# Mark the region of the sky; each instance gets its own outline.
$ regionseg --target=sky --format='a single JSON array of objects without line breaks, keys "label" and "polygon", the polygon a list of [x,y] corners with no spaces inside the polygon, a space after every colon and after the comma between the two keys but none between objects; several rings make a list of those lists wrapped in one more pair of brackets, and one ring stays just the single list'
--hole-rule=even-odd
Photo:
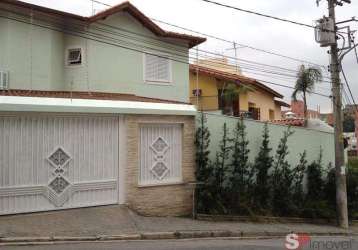
[{"label": "sky", "polygon": [[[130,0],[134,5],[149,17],[164,21],[207,34],[213,35],[231,41],[270,51],[326,66],[329,64],[328,48],[321,48],[315,41],[313,29],[262,17],[214,5],[198,0]],[[317,8],[316,0],[215,0],[218,2],[226,4],[308,24],[312,24],[324,15],[328,15],[327,1],[322,0]],[[96,3],[92,4],[91,0],[25,0],[28,2],[85,16],[91,15],[93,10],[99,11],[109,7]],[[288,68],[296,71],[302,63],[260,52],[244,47],[238,47],[237,52],[237,58],[275,66]],[[351,51],[343,61],[343,67],[355,99],[358,97],[358,64],[355,54]],[[246,66],[244,61],[241,60],[243,74],[254,78],[294,87],[295,81],[294,77],[285,77],[264,73],[261,65],[259,71],[254,71]],[[200,45],[199,49],[209,51],[228,56],[234,56],[233,44],[227,43],[213,39],[209,39],[205,44]],[[320,109],[321,113],[331,112],[331,102],[329,98],[311,94],[308,99],[308,106],[312,109]],[[337,21],[347,20],[354,16],[358,16],[358,1],[352,0],[352,4],[346,4],[341,7],[337,7]],[[292,89],[266,84],[284,95],[287,102],[291,100]],[[331,88],[329,82],[322,82],[317,85],[315,92],[330,95]],[[110,5],[120,4],[122,0],[98,0]],[[182,30],[158,23],[164,29],[188,33]],[[351,29],[358,29],[358,22],[350,22]],[[353,102],[344,98],[344,104]]]}]

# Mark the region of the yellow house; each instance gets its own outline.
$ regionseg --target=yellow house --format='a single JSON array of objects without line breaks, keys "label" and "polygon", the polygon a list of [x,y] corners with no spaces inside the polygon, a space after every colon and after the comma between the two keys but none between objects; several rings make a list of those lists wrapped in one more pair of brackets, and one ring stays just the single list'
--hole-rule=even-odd
[{"label": "yellow house", "polygon": [[[243,76],[239,73],[233,73],[231,64],[224,68],[222,63],[219,69],[213,64],[205,64],[205,66],[199,64],[190,64],[190,102],[197,106],[198,110],[215,112],[237,116],[242,115],[257,120],[265,121],[281,119],[281,106],[289,107],[289,105],[279,99],[284,98],[281,94],[254,79]],[[238,91],[238,97],[233,100],[226,100],[225,93],[229,87],[234,85],[238,88],[245,86],[246,91]]]}]

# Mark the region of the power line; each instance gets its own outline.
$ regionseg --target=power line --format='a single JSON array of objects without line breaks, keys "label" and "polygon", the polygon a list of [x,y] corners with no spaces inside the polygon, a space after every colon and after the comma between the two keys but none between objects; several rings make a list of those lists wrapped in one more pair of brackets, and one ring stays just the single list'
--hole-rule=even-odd
[{"label": "power line", "polygon": [[[75,31],[70,29],[59,28],[55,28],[51,27],[41,24],[31,23],[35,26],[52,30],[79,37],[106,44],[141,53],[145,53],[159,57],[160,57],[172,60],[177,62],[182,63],[189,65],[190,63],[187,61],[182,61],[175,59],[164,57],[161,55],[156,54],[135,48],[130,47],[115,43],[104,40],[103,39],[103,35],[99,34],[99,35],[102,39],[90,37],[88,37],[88,34],[84,32]],[[294,89],[294,87],[286,85],[271,82],[266,80],[260,79],[256,79],[257,81],[267,83],[273,85],[287,88]],[[12,17],[0,15],[1,18],[12,20],[23,23],[30,24],[31,24],[30,22]],[[330,96],[320,93],[311,91],[310,93],[330,98]],[[91,35],[89,36],[93,36],[95,35]]]},{"label": "power line", "polygon": [[326,68],[326,66],[322,65],[303,59],[293,57],[285,55],[275,52],[263,49],[258,48],[245,44],[234,41],[230,41],[226,39],[220,38],[219,37],[204,33],[196,31],[173,24],[163,21],[153,18],[151,18],[151,20],[177,28],[179,28],[186,31],[195,33],[199,35],[205,36],[211,38],[228,43],[232,44],[235,43],[240,46],[243,47],[260,52],[264,53],[283,58],[302,63],[304,63],[317,66],[319,67]]},{"label": "power line", "polygon": [[[283,58],[302,63],[304,63],[321,67],[326,68],[326,66],[322,65],[306,60],[289,56],[278,53],[271,51],[254,47],[246,44],[239,43],[235,41],[231,41],[217,36],[197,31],[174,24],[154,18],[150,18],[152,21],[164,24],[173,27],[181,29],[190,32],[210,38],[224,42],[232,44],[235,43],[240,46],[243,47],[260,52],[272,55]],[[101,4],[108,7],[113,7],[113,6],[103,2],[96,0],[90,0],[88,1],[93,1],[96,3]]]},{"label": "power line", "polygon": [[[316,29],[316,27],[312,25],[291,20],[270,15],[257,12],[251,10],[243,9],[238,7],[225,4],[214,1],[208,0],[199,0],[201,1],[219,6],[228,8],[243,12],[250,14],[252,14],[267,18],[273,19],[275,20],[289,23],[305,27],[310,28]],[[331,30],[321,29],[323,31],[335,33],[337,33],[348,34],[345,32],[336,32],[335,30]]]},{"label": "power line", "polygon": [[[225,58],[229,59],[233,59],[236,63],[240,63],[240,68],[245,68],[244,65],[256,64],[262,66],[275,69],[287,71],[292,73],[296,73],[299,71],[295,70],[286,68],[278,66],[270,65],[253,61],[245,59],[234,57],[229,56],[225,56]],[[222,55],[221,54],[205,50],[198,50],[201,54],[199,55],[203,56],[203,53],[206,53],[212,55],[221,57]],[[118,27],[99,23],[99,24],[110,28],[113,29],[124,30]],[[107,30],[104,30],[110,33],[115,34],[120,36],[124,36],[120,33]],[[189,54],[196,56],[196,52],[189,52]],[[140,40],[143,41],[141,42],[148,43],[148,41],[144,40]],[[99,30],[95,25],[94,28],[95,29]],[[138,41],[136,38],[130,37],[133,39]],[[127,32],[131,33],[132,32],[126,30],[125,32]],[[150,39],[154,39],[152,37],[148,37]],[[174,47],[169,48],[172,50],[173,48]],[[327,78],[329,77],[324,77],[325,78],[329,79]],[[139,35],[141,34],[137,34],[135,35]],[[161,45],[162,47],[162,44],[158,44]],[[145,36],[143,37],[147,37],[147,36]],[[155,40],[157,40],[161,40],[157,39]],[[244,63],[246,62],[247,64]]]},{"label": "power line", "polygon": [[110,5],[96,0],[89,0],[95,3],[96,3],[109,7],[113,7]]},{"label": "power line", "polygon": [[[170,49],[170,51],[178,51],[177,47],[171,46],[163,46],[162,40],[150,36],[144,35],[124,29],[119,27],[101,23],[97,23],[98,25],[95,25],[91,26],[93,29],[107,33],[108,33],[137,41],[139,41],[147,44],[156,45]],[[240,61],[241,67],[242,68],[253,70],[252,66],[250,65],[251,64],[258,64],[258,65],[267,67],[272,68],[276,68],[280,70],[279,72],[282,70],[288,71],[292,73],[293,72],[297,73],[297,71],[292,69],[289,69],[277,66],[260,63],[240,58],[226,56],[227,58],[234,59],[236,63],[237,62]],[[149,42],[149,41],[137,38],[127,34],[125,34],[111,30],[106,29],[99,27],[99,25],[114,29],[139,36],[143,36],[144,37],[153,40],[161,42],[159,43]],[[204,50],[200,50],[200,52],[206,53],[212,55],[219,56],[223,56],[220,54],[209,51]],[[184,53],[178,56],[182,57],[185,57],[187,52],[181,51],[179,51],[179,53]],[[82,29],[83,25],[84,24],[78,24]],[[53,17],[49,15],[48,16],[53,19]],[[250,64],[246,64],[244,62],[251,63]],[[248,65],[248,67],[244,67],[244,65]],[[62,21],[64,21],[61,19],[57,19]],[[42,21],[48,21],[46,20],[42,19],[44,20]],[[191,52],[188,53],[192,54]],[[170,53],[173,54],[174,56],[174,53]],[[187,47],[184,48],[187,49]],[[267,70],[264,71],[267,72]],[[276,74],[278,73],[273,73]]]},{"label": "power line", "polygon": [[[232,57],[227,57],[236,60],[240,60],[241,68],[248,70],[246,71],[256,72],[254,71],[262,72],[273,75],[279,75],[294,78],[297,76],[281,72],[281,69],[287,71],[294,72],[296,73],[297,71],[276,66],[273,66],[243,59],[240,59]],[[121,33],[115,32],[111,30],[100,28],[95,25],[91,27],[106,34],[110,34],[119,36],[143,43],[147,43],[152,45],[156,45],[160,47],[166,47],[161,43],[157,43],[149,42],[145,40],[141,40],[137,38],[132,36],[124,35]],[[177,57],[181,58],[185,61],[187,58],[187,52],[181,51],[179,55],[172,52],[174,51],[178,51],[176,47],[171,46],[167,48],[170,49],[170,54]],[[274,68],[280,69],[280,71],[275,71],[269,70],[263,67],[253,66],[249,64],[242,63],[241,61],[248,62],[252,64],[256,64]],[[153,48],[146,46],[135,44],[135,46],[141,46],[141,48],[149,49],[153,50]],[[52,22],[53,24],[58,25],[62,25],[63,20],[56,18],[61,22]],[[97,37],[105,35],[100,34],[89,31],[86,32],[93,34]],[[222,64],[222,67],[231,67],[225,63],[220,63],[216,62],[215,64]],[[210,54],[219,55],[219,54],[208,51],[203,50],[203,52]],[[73,24],[72,27],[76,25],[83,29],[83,23],[79,24]],[[10,12],[17,15],[21,15],[27,18],[26,14],[21,14],[14,12]],[[118,41],[133,45],[133,43],[127,41],[127,42],[117,39]],[[163,53],[168,53],[168,51],[154,49]],[[44,19],[38,18],[38,20],[49,22],[48,19]],[[123,31],[115,26],[105,25],[106,27],[108,26]],[[106,36],[107,38],[112,40],[116,38]],[[49,17],[53,19],[57,19],[51,16]],[[189,58],[195,60],[194,58],[189,56]],[[130,31],[124,30],[128,33]],[[205,62],[209,64],[211,62]]]},{"label": "power line", "polygon": [[343,67],[341,65],[341,69],[344,80],[349,92],[351,98],[355,107],[356,111],[358,111],[358,108],[356,104],[355,99],[351,90],[348,80],[344,71]]},{"label": "power line", "polygon": [[276,17],[271,15],[261,13],[237,7],[221,3],[209,0],[199,0],[205,2],[219,6],[228,8],[243,12],[260,16],[276,20],[298,25],[310,28],[315,28],[314,26],[296,21],[291,20],[283,18]]}]

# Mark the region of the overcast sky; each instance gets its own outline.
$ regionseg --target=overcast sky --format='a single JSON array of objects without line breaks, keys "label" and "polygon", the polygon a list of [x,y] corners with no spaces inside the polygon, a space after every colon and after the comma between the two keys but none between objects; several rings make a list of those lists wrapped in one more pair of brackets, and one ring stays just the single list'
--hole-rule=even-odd
[{"label": "overcast sky", "polygon": [[[324,65],[329,65],[329,59],[326,48],[322,48],[315,42],[313,29],[273,20],[209,4],[199,0],[131,0],[131,2],[149,17],[154,18],[191,29],[262,49],[269,50],[292,57],[298,58]],[[316,6],[316,0],[216,0],[219,2],[272,15],[305,23],[310,24],[328,12],[326,0],[322,0],[320,6]],[[29,2],[82,15],[89,15],[93,12],[91,0],[25,0]],[[239,58],[286,68],[297,70],[300,63],[241,47],[237,52]],[[354,53],[350,53],[345,59],[343,65],[355,98],[358,96],[358,65]],[[233,50],[228,50],[234,45],[211,39],[199,48],[223,54],[233,56]],[[243,73],[249,76],[286,85],[294,86],[294,78],[284,79],[278,79],[277,75],[262,75],[263,72],[248,70],[243,66]],[[345,20],[358,15],[358,1],[354,0],[352,4],[337,8],[337,21]],[[331,106],[330,99],[314,95],[310,95],[308,102],[310,108],[316,109],[319,104],[321,112],[331,112]],[[316,92],[330,95],[330,83],[324,82],[317,85]],[[285,100],[289,102],[292,91],[291,89],[268,85],[281,93],[285,96]],[[123,2],[120,0],[99,0],[108,4],[113,5]],[[95,10],[103,10],[106,6],[94,4]],[[358,22],[350,23],[353,29],[358,29]],[[161,25],[164,28],[182,32],[184,31]]]}]

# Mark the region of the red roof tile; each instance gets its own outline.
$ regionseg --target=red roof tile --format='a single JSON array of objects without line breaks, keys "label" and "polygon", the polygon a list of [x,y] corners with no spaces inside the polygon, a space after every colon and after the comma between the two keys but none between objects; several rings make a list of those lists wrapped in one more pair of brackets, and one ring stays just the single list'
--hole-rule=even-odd
[{"label": "red roof tile", "polygon": [[289,119],[275,120],[269,121],[272,123],[283,125],[293,126],[304,127],[304,121],[306,120],[298,118],[293,118],[295,119]]},{"label": "red roof tile", "polygon": [[126,101],[148,102],[157,103],[180,104],[191,104],[189,103],[153,98],[138,96],[130,94],[113,93],[99,92],[86,92],[72,91],[74,92],[66,91],[52,91],[30,90],[25,90],[11,89],[13,90],[0,91],[0,96],[11,96],[34,97],[38,97],[61,98],[84,99],[111,100]]},{"label": "red roof tile", "polygon": [[233,81],[237,81],[244,84],[249,84],[253,85],[253,86],[270,93],[276,97],[281,98],[283,98],[283,95],[270,88],[254,79],[240,75],[235,74],[222,71],[202,66],[193,64],[190,65],[190,70],[192,73],[196,73],[197,69],[200,73],[202,73],[214,76],[221,79],[229,80]]}]

